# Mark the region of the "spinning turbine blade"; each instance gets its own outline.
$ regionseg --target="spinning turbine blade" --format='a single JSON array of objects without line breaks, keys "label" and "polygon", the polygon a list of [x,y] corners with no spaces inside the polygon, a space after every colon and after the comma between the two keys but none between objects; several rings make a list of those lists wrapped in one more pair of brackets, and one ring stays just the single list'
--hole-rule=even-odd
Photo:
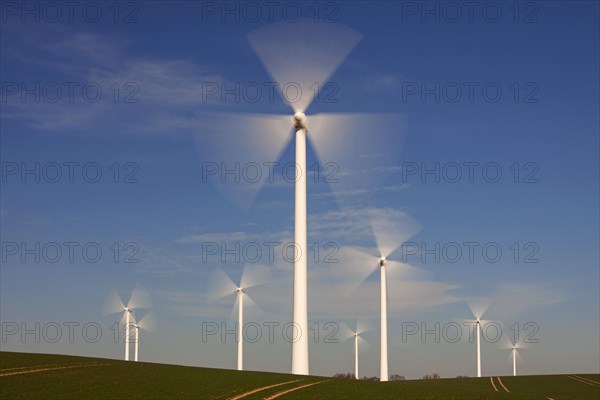
[{"label": "spinning turbine blade", "polygon": [[246,263],[243,268],[242,275],[240,281],[240,287],[244,289],[248,289],[267,283],[271,278],[272,271],[272,267],[267,266],[259,264]]},{"label": "spinning turbine blade", "polygon": [[481,320],[482,317],[489,307],[490,305],[490,299],[483,297],[473,297],[466,300],[473,315],[477,320]]},{"label": "spinning turbine blade", "polygon": [[421,225],[415,220],[406,214],[398,210],[392,209],[370,209],[368,213],[372,228],[378,248],[381,257],[387,258],[393,253],[405,242],[421,230]]},{"label": "spinning turbine blade", "polygon": [[149,332],[154,332],[156,329],[157,324],[156,319],[155,312],[151,311],[147,313],[137,322],[137,324],[139,328]]},{"label": "spinning turbine blade", "polygon": [[112,289],[106,299],[103,309],[103,314],[110,314],[121,313],[125,310],[125,305],[121,298],[115,289]]},{"label": "spinning turbine blade", "polygon": [[406,117],[400,114],[372,114],[350,113],[331,114],[326,113],[308,116],[308,136],[319,159],[322,170],[323,179],[330,184],[330,188],[340,205],[352,200],[352,195],[374,194],[377,190],[386,190],[384,183],[393,174],[398,172],[398,164],[406,133]]},{"label": "spinning turbine blade", "polygon": [[351,328],[345,323],[341,323],[339,326],[339,331],[338,336],[340,341],[344,341],[355,337],[356,331]]},{"label": "spinning turbine blade", "polygon": [[423,280],[431,279],[431,274],[429,271],[401,262],[390,260],[386,260],[387,273],[389,282],[394,285],[410,285],[410,281]]},{"label": "spinning turbine blade", "polygon": [[148,308],[152,307],[151,298],[148,292],[141,286],[137,285],[132,292],[132,293],[126,306],[130,309]]},{"label": "spinning turbine blade", "polygon": [[501,349],[509,350],[514,348],[521,349],[526,349],[530,348],[530,344],[520,341],[516,343],[512,343],[514,342],[506,336],[505,337],[504,335],[498,343],[498,347]]},{"label": "spinning turbine blade", "polygon": [[368,321],[361,320],[356,322],[356,333],[360,335],[364,334],[365,333],[374,329],[373,324]]},{"label": "spinning turbine blade", "polygon": [[231,278],[227,275],[223,269],[219,265],[213,272],[207,283],[207,290],[206,295],[209,300],[217,300],[232,295],[237,292],[238,287]]},{"label": "spinning turbine blade", "polygon": [[[254,301],[252,297],[245,291],[244,296],[243,304],[244,308],[244,314],[253,318],[255,318],[262,314],[264,310],[259,304]],[[239,306],[239,297],[237,294],[228,317],[227,321],[232,322],[237,322],[238,318]]]},{"label": "spinning turbine blade", "polygon": [[342,341],[352,338],[356,333],[359,337],[370,330],[374,329],[370,322],[361,320],[362,321],[357,321],[355,325],[356,327],[355,329],[351,328],[348,324],[342,322],[339,326],[339,339]]},{"label": "spinning turbine blade", "polygon": [[293,23],[282,21],[268,25],[248,34],[248,40],[272,78],[279,84],[279,90],[283,95],[283,99],[295,112],[300,111],[305,112],[312,102],[314,97],[362,38],[361,34],[351,28],[338,24],[330,24],[308,20],[301,20]]},{"label": "spinning turbine blade", "polygon": [[274,183],[273,167],[291,139],[293,126],[290,116],[279,116],[264,114],[227,113],[206,113],[195,117],[194,132],[196,147],[202,163],[202,183],[211,182],[228,200],[241,209],[248,210],[264,183]]},{"label": "spinning turbine blade", "polygon": [[344,295],[348,296],[358,289],[379,267],[376,257],[367,250],[359,247],[341,247],[335,257],[340,261],[332,265],[330,272],[334,281],[340,285],[340,289]]}]

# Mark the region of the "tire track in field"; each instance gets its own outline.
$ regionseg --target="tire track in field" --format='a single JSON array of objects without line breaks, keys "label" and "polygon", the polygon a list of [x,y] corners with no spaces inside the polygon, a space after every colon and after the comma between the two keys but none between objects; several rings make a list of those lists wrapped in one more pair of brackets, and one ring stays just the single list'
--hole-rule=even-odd
[{"label": "tire track in field", "polygon": [[294,380],[276,384],[271,385],[257,388],[247,392],[245,392],[230,398],[227,400],[238,400],[251,395],[258,392],[270,389],[276,387],[296,382],[303,380],[301,379],[297,380]]},{"label": "tire track in field", "polygon": [[600,387],[600,382],[592,380],[592,379],[587,378],[576,375],[573,376],[575,377],[588,382],[593,385],[599,385]]},{"label": "tire track in field", "polygon": [[497,393],[498,391],[498,390],[495,384],[494,385],[493,377],[490,377],[490,381],[493,388]]},{"label": "tire track in field", "polygon": [[[500,377],[495,377],[498,381],[498,382],[502,389],[506,392],[510,392],[510,390],[505,386]],[[494,382],[494,377],[490,377],[490,381],[494,391],[498,392],[499,390],[495,383]]]},{"label": "tire track in field", "polygon": [[600,383],[597,382],[589,379],[577,376],[569,376],[567,377],[578,382],[586,384],[590,386],[596,387],[600,387]]},{"label": "tire track in field", "polygon": [[14,371],[2,373],[0,372],[0,377],[19,375],[26,374],[41,372],[68,369],[76,368],[91,367],[97,366],[110,365],[111,364],[82,364],[78,365],[74,365],[58,367],[43,368],[33,369],[28,369],[21,371]]},{"label": "tire track in field", "polygon": [[0,369],[0,373],[17,370],[27,369],[36,368],[48,367],[61,366],[65,364],[46,364],[42,365],[38,365],[30,366],[32,365],[19,367],[6,368]]},{"label": "tire track in field", "polygon": [[510,390],[505,386],[501,380],[501,378],[499,377],[497,377],[498,382],[499,382],[502,387],[506,392],[510,392]]},{"label": "tire track in field", "polygon": [[329,380],[324,380],[320,381],[296,387],[280,392],[277,393],[269,397],[264,398],[264,400],[271,400],[279,397],[294,391],[319,384],[327,381]]}]

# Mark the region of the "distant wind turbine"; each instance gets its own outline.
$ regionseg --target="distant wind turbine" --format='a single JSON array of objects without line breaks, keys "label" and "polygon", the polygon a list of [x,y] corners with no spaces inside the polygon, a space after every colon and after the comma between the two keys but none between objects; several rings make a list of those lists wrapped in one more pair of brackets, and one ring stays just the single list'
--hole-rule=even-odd
[{"label": "distant wind turbine", "polygon": [[237,370],[243,370],[244,361],[243,358],[243,349],[244,339],[243,335],[244,321],[244,302],[249,303],[251,305],[256,305],[248,295],[247,290],[262,284],[268,281],[264,270],[261,266],[246,264],[243,269],[241,278],[238,285],[228,276],[222,268],[218,267],[214,272],[209,284],[209,297],[214,300],[224,298],[231,295],[236,294],[236,301],[238,309],[237,355]]},{"label": "distant wind turbine", "polygon": [[505,349],[510,349],[510,357],[512,362],[512,366],[513,376],[517,376],[517,359],[521,359],[518,349],[525,349],[530,348],[528,344],[521,341],[513,342],[507,339],[500,343],[500,348]]},{"label": "distant wind turbine", "polygon": [[136,309],[151,308],[151,302],[150,297],[147,291],[138,285],[134,289],[131,294],[128,302],[125,304],[114,288],[110,293],[107,298],[104,309],[104,314],[115,314],[123,311],[123,316],[121,321],[124,321],[125,335],[124,339],[125,343],[125,352],[124,357],[125,361],[129,361],[130,355],[130,348],[129,343],[135,341],[135,334],[136,330],[135,326],[132,322],[132,312]]},{"label": "distant wind turbine", "polygon": [[361,336],[365,333],[371,329],[370,325],[363,322],[357,322],[355,330],[344,324],[342,327],[341,340],[347,340],[351,338],[353,339],[354,347],[354,376],[356,380],[360,379],[359,376],[359,345],[363,352],[368,346],[368,342]]},{"label": "distant wind turbine", "polygon": [[475,323],[476,347],[476,371],[477,377],[482,377],[481,366],[482,362],[481,353],[481,339],[482,331],[481,333],[482,326],[493,321],[487,320],[482,320],[483,316],[487,310],[490,304],[489,299],[480,297],[478,298],[471,298],[467,302],[475,320],[463,320],[469,323]]}]

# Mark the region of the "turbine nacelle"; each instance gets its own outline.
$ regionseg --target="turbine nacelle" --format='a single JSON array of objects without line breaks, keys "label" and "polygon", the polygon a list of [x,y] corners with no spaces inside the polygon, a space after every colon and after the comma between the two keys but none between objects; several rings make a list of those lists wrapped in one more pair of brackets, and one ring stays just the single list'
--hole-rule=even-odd
[{"label": "turbine nacelle", "polygon": [[386,262],[386,261],[385,257],[381,257],[379,260],[379,266],[381,267],[385,266]]},{"label": "turbine nacelle", "polygon": [[243,288],[239,288],[239,286],[236,290],[237,293],[245,293],[245,290]]},{"label": "turbine nacelle", "polygon": [[299,111],[293,115],[293,122],[296,129],[307,129],[307,120],[306,116],[303,112]]}]

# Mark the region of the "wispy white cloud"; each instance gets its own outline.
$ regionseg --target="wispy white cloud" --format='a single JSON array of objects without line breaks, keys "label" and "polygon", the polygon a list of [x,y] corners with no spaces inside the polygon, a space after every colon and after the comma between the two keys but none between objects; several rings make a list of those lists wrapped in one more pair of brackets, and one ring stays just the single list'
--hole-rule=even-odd
[{"label": "wispy white cloud", "polygon": [[374,92],[383,91],[397,91],[401,89],[402,83],[405,79],[403,75],[399,75],[386,73],[377,73],[373,74],[367,75],[358,82],[358,84],[362,90]]},{"label": "wispy white cloud", "polygon": [[490,297],[491,303],[487,313],[492,318],[497,318],[501,319],[517,317],[543,308],[548,307],[565,302],[567,298],[564,290],[558,285],[542,282],[506,282],[499,285]]},{"label": "wispy white cloud", "polygon": [[50,222],[46,217],[38,215],[31,215],[27,216],[17,220],[17,222],[21,224],[30,226],[32,227],[36,227],[47,226]]},{"label": "wispy white cloud", "polygon": [[[51,81],[63,86],[65,81],[76,82],[75,93],[81,92],[82,86],[91,82],[98,84],[102,91],[100,100],[91,102],[79,94],[69,99],[67,86],[62,87],[63,93],[57,102],[33,101],[31,95],[27,102],[22,102],[20,95],[9,96],[2,113],[3,118],[20,120],[39,130],[58,130],[79,129],[78,133],[94,131],[99,128],[109,128],[102,131],[125,133],[170,133],[189,130],[193,127],[194,112],[201,106],[221,104],[208,98],[203,98],[203,85],[209,82],[219,84],[224,81],[223,77],[205,67],[185,59],[167,60],[141,56],[134,56],[131,50],[133,43],[121,41],[114,37],[82,32],[72,32],[62,28],[50,27],[46,29],[34,29],[30,31],[9,31],[12,41],[6,42],[7,56],[26,65],[43,68],[49,76],[57,77]],[[36,82],[27,82],[30,87]],[[45,85],[51,82],[38,82]]]}]

